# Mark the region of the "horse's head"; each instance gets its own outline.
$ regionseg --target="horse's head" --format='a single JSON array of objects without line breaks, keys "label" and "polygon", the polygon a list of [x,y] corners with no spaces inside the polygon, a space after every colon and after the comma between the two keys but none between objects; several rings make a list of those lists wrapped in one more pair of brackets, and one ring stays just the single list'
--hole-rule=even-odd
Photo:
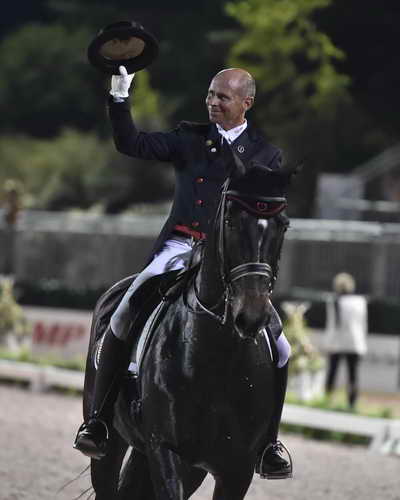
[{"label": "horse's head", "polygon": [[271,306],[270,297],[278,271],[278,263],[285,232],[289,224],[289,220],[284,211],[287,206],[285,192],[292,172],[283,170],[273,171],[260,166],[255,166],[248,173],[229,182],[225,185],[219,209],[219,221],[216,226],[218,235],[218,251],[224,283],[229,290],[229,298],[234,327],[242,338],[255,338],[268,323],[271,315]]}]

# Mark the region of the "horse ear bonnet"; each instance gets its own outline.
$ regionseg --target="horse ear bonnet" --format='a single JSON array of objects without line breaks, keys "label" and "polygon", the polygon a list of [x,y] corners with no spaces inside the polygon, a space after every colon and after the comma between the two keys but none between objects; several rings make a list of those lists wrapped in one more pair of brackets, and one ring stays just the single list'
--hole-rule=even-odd
[{"label": "horse ear bonnet", "polygon": [[230,189],[232,189],[240,192],[252,194],[254,196],[258,195],[262,196],[279,197],[284,197],[286,193],[292,177],[295,174],[300,170],[300,166],[292,167],[285,166],[278,169],[271,169],[258,162],[252,162],[249,167],[245,175],[233,179],[230,184]]}]

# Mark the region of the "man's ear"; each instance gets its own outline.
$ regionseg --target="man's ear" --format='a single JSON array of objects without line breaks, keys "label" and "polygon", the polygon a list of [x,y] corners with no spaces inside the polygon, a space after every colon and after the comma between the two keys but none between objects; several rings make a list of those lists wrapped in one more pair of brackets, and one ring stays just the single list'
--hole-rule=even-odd
[{"label": "man's ear", "polygon": [[245,96],[244,102],[246,109],[247,112],[253,106],[254,102],[254,97],[248,96],[246,98]]}]

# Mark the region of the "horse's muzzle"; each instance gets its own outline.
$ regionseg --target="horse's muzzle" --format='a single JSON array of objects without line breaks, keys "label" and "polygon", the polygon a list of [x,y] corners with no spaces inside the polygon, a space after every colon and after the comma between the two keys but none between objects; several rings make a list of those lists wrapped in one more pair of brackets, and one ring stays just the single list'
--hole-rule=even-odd
[{"label": "horse's muzzle", "polygon": [[245,301],[244,305],[236,307],[233,303],[232,312],[235,329],[241,338],[256,338],[259,333],[268,325],[271,317],[271,310],[269,306],[270,302],[263,297],[258,297],[257,299]]}]

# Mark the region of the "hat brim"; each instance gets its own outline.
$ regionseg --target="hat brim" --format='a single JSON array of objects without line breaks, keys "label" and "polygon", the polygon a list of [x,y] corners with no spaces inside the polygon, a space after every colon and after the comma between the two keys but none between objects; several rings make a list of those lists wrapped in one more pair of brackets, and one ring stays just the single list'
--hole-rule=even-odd
[{"label": "hat brim", "polygon": [[100,32],[89,45],[87,53],[89,61],[92,65],[105,74],[114,75],[119,75],[119,67],[122,65],[126,67],[128,74],[136,72],[150,65],[158,55],[158,43],[154,36],[145,30],[141,26],[128,22],[120,22],[109,26]]}]

